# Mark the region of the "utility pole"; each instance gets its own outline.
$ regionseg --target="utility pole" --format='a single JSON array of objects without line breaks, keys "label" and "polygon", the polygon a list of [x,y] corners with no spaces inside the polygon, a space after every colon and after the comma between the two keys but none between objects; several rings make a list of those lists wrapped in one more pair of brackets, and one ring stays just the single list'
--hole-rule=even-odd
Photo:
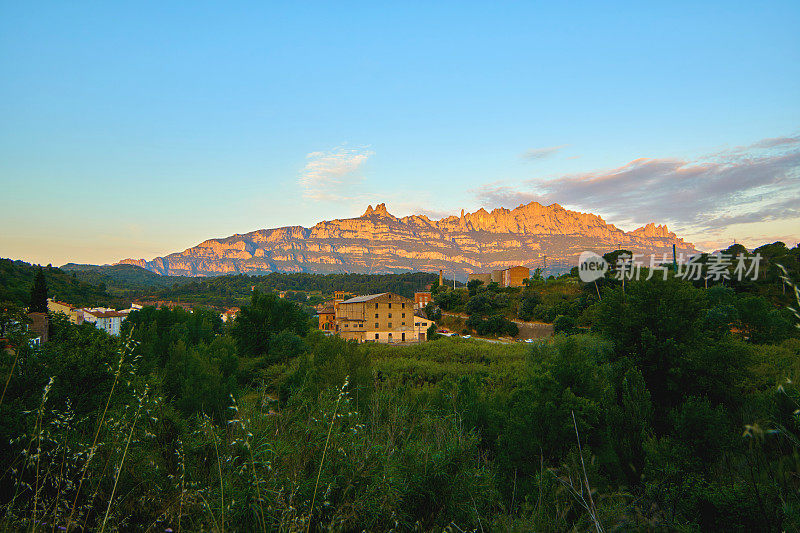
[{"label": "utility pole", "polygon": [[676,245],[674,244],[672,245],[673,259],[673,269],[675,273],[677,273],[677,269],[676,252]]}]

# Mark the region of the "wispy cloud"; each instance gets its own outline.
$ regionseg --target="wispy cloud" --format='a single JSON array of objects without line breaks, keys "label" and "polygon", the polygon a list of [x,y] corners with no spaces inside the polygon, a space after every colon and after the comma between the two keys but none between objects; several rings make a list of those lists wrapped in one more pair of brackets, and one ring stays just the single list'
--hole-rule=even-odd
[{"label": "wispy cloud", "polygon": [[490,184],[473,191],[481,204],[511,207],[532,201],[548,204],[556,202],[601,214],[618,223],[643,224],[651,221],[664,222],[684,231],[697,232],[713,232],[735,224],[782,220],[800,217],[800,136],[763,139],[749,146],[735,148],[693,160],[673,158],[640,158],[614,169],[526,181],[519,185],[499,183]]},{"label": "wispy cloud", "polygon": [[323,151],[311,152],[306,156],[307,162],[302,171],[298,181],[303,190],[303,197],[314,200],[340,200],[346,197],[346,189],[363,179],[359,171],[374,152],[365,147],[357,148],[347,148],[343,146],[329,151]]},{"label": "wispy cloud", "polygon": [[564,144],[564,145],[555,146],[529,149],[521,155],[522,158],[530,160],[537,160],[546,158],[551,156],[555,154],[559,151],[568,146],[569,145]]}]

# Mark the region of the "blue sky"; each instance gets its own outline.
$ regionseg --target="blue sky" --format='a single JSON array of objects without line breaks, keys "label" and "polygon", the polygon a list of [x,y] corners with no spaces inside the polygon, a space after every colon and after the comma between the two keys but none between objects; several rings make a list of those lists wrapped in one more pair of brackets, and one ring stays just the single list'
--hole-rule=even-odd
[{"label": "blue sky", "polygon": [[435,216],[536,200],[593,212],[629,230],[652,220],[710,248],[736,239],[751,245],[780,238],[792,245],[800,238],[800,9],[799,3],[627,3],[484,2],[312,3],[226,2],[51,3],[0,2],[0,255],[44,263],[111,262],[127,257],[148,258],[184,249],[206,239],[259,229],[360,215],[368,203],[386,202],[393,214],[427,213]]}]

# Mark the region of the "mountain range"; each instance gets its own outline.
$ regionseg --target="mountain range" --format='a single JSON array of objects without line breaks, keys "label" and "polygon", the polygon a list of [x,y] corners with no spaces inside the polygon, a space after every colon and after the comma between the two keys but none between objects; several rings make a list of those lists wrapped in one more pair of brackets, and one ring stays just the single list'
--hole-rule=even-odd
[{"label": "mountain range", "polygon": [[543,266],[558,271],[577,265],[577,257],[584,249],[602,253],[621,248],[637,253],[671,257],[673,243],[679,253],[696,253],[694,246],[675,235],[664,225],[648,224],[633,231],[625,232],[596,215],[568,210],[557,204],[546,206],[533,202],[513,209],[497,208],[489,212],[482,208],[475,212],[433,220],[424,215],[413,215],[400,218],[391,215],[383,202],[374,208],[370,205],[361,217],[323,221],[310,228],[291,226],[260,230],[219,239],[210,239],[183,251],[152,259],[124,259],[118,264],[134,264],[163,275],[204,276],[236,273],[297,272],[330,273],[336,272],[389,273],[444,270],[450,276],[465,280],[468,273],[481,272],[521,264],[532,269]]}]

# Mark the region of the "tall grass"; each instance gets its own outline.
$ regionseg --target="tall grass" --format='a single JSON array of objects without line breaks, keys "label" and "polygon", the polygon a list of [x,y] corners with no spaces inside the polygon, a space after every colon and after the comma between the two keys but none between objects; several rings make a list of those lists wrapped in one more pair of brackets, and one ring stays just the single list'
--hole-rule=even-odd
[{"label": "tall grass", "polygon": [[349,376],[346,376],[338,395],[330,422],[328,432],[325,443],[314,487],[307,529],[309,532],[313,518],[319,481],[321,476],[330,439],[331,434],[341,400],[344,395],[349,383]]},{"label": "tall grass", "polygon": [[80,496],[82,486],[88,470],[97,449],[97,442],[105,420],[106,415],[120,377],[126,356],[132,353],[135,343],[133,340],[133,329],[119,351],[119,358],[113,382],[102,413],[99,418],[93,440],[89,450],[89,453],[81,473],[81,477],[79,481],[66,527],[68,531],[75,525],[73,521],[77,507],[77,503]]},{"label": "tall grass", "polygon": [[110,510],[113,503],[119,478],[123,468],[125,460],[135,428],[137,422],[142,409],[143,404],[149,391],[149,387],[147,385],[144,391],[138,400],[138,407],[131,423],[131,427],[128,435],[122,457],[115,476],[113,486],[106,511],[101,528],[101,533],[104,531],[107,523]]}]

